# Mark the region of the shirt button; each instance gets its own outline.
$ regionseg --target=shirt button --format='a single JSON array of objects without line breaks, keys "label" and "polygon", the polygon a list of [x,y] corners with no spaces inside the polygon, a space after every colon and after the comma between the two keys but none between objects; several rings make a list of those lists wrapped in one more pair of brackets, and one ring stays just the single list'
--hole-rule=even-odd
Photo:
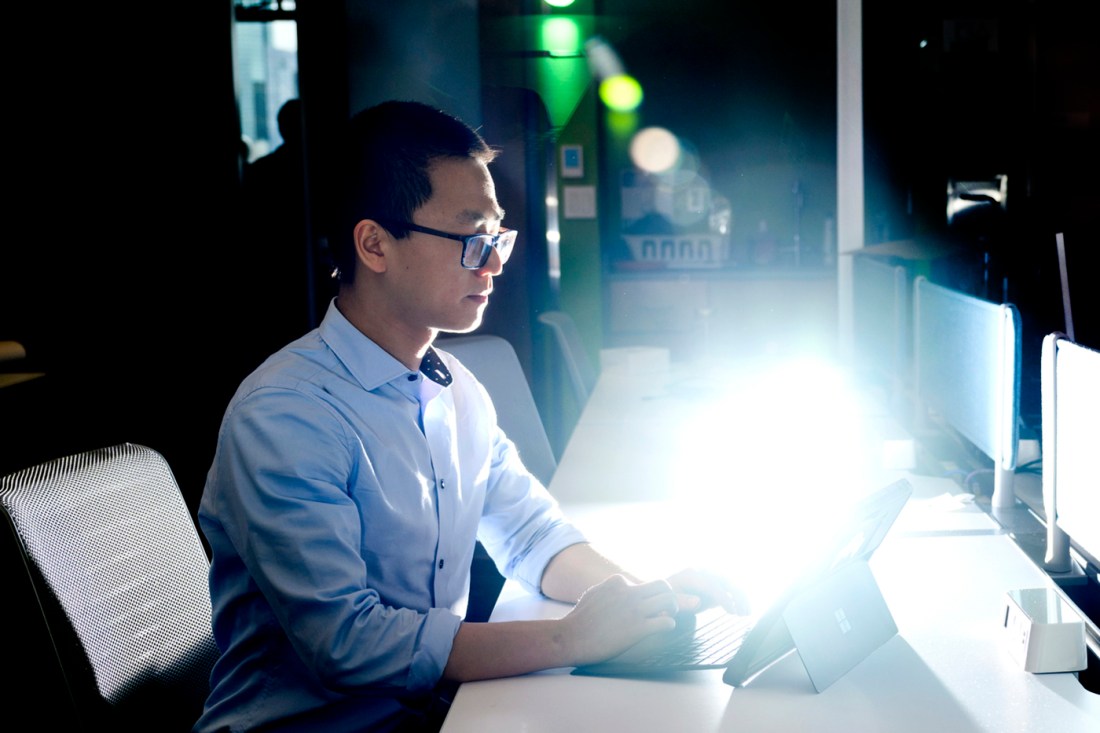
[{"label": "shirt button", "polygon": [[408,375],[407,380],[411,382],[416,381],[417,377],[415,374],[412,374]]},{"label": "shirt button", "polygon": [[442,559],[440,559],[438,563],[438,567],[441,571],[443,569],[444,565],[444,560]]},{"label": "shirt button", "polygon": [[440,479],[440,487],[441,491],[446,489],[445,480],[446,479]]}]

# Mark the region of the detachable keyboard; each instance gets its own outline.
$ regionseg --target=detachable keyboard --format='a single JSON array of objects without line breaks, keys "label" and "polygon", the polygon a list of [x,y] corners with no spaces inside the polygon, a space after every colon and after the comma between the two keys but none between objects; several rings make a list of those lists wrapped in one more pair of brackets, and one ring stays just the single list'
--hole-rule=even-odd
[{"label": "detachable keyboard", "polygon": [[685,636],[682,642],[668,644],[639,663],[660,667],[724,667],[734,655],[753,625],[749,617],[722,612],[695,626],[694,633]]},{"label": "detachable keyboard", "polygon": [[697,614],[680,614],[676,629],[667,633],[659,633],[645,639],[618,656],[603,662],[574,669],[573,675],[647,675],[685,670],[723,668],[729,663],[752,628],[757,617],[732,614],[716,608]]}]

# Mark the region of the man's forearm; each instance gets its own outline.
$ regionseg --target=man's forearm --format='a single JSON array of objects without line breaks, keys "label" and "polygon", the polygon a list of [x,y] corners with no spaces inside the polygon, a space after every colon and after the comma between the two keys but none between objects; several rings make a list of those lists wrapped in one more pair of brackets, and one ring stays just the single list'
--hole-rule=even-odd
[{"label": "man's forearm", "polygon": [[519,675],[543,669],[572,666],[575,653],[568,645],[561,620],[545,620],[517,621],[494,623],[463,623],[456,636],[444,673],[444,678],[461,682]]},{"label": "man's forearm", "polygon": [[541,584],[542,593],[551,599],[575,603],[586,590],[615,574],[621,574],[633,582],[640,582],[638,578],[626,572],[618,565],[600,553],[587,543],[578,543],[565,548],[552,559],[543,573]]}]

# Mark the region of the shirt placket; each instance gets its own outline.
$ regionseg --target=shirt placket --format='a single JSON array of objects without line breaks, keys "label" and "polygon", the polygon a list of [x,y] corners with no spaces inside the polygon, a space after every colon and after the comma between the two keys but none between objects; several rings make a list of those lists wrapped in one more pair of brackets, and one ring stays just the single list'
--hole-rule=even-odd
[{"label": "shirt placket", "polygon": [[441,395],[442,388],[428,380],[422,380],[421,395],[421,412],[422,424],[430,455],[435,489],[438,535],[434,561],[433,592],[433,602],[439,605],[452,603],[455,595],[455,573],[461,570],[456,563],[457,545],[455,541],[458,493],[457,476],[454,467],[453,407]]}]

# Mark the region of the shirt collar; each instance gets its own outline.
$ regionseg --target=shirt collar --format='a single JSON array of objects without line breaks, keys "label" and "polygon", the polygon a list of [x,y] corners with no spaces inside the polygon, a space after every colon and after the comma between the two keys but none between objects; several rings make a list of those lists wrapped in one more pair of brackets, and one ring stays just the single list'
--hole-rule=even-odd
[{"label": "shirt collar", "polygon": [[425,377],[438,384],[444,387],[450,386],[453,377],[433,347],[429,346],[421,362],[419,370]]},{"label": "shirt collar", "polygon": [[[356,379],[368,390],[373,390],[386,383],[410,374],[409,370],[400,362],[352,325],[336,306],[334,297],[330,303],[319,329],[321,338]],[[433,347],[429,346],[418,369],[427,379],[443,387],[449,386],[452,380],[451,374]]]}]

